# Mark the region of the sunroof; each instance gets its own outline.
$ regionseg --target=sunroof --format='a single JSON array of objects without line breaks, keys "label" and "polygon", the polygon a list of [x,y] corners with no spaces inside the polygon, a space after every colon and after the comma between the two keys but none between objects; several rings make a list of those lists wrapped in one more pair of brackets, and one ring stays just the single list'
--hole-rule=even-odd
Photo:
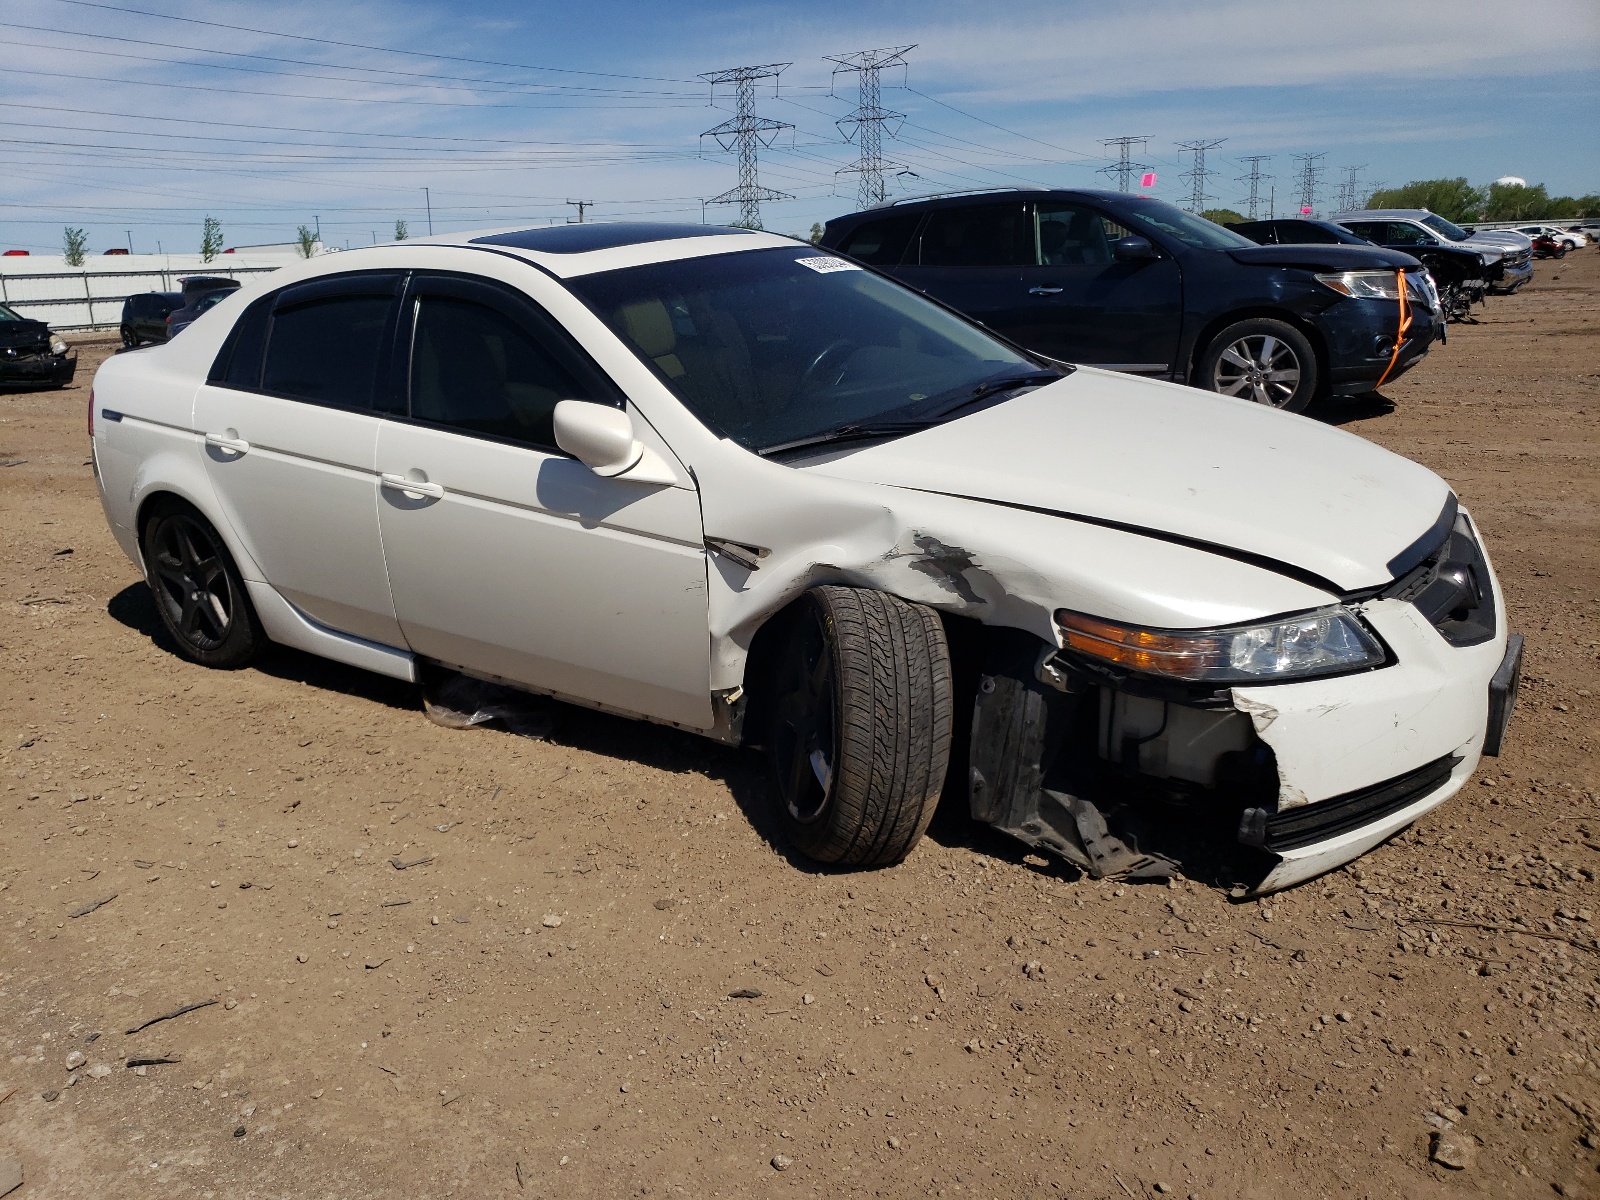
[{"label": "sunroof", "polygon": [[631,222],[590,223],[543,227],[474,238],[471,243],[507,246],[549,253],[580,253],[629,245],[682,238],[740,233],[748,231],[729,227],[679,223]]}]

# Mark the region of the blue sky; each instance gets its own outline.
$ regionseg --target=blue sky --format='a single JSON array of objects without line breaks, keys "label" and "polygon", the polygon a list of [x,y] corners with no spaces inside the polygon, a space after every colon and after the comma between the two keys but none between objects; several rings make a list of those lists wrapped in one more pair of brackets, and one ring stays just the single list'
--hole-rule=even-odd
[{"label": "blue sky", "polygon": [[0,110],[6,131],[0,179],[0,245],[59,251],[62,225],[86,227],[92,252],[132,240],[137,251],[198,249],[202,217],[218,216],[230,246],[290,240],[298,223],[319,224],[329,245],[388,240],[398,218],[425,234],[427,187],[436,231],[567,220],[567,199],[595,200],[590,218],[702,219],[702,201],[734,185],[734,161],[700,133],[730,116],[731,92],[710,93],[700,74],[741,64],[792,63],[758,92],[758,114],[796,126],[761,156],[761,183],[795,197],[762,206],[766,227],[792,233],[855,208],[854,151],[834,125],[856,102],[854,76],[832,77],[827,55],[912,43],[905,71],[885,73],[883,103],[906,116],[884,154],[907,170],[892,181],[901,194],[1005,184],[1104,185],[1104,137],[1149,135],[1141,160],[1157,169],[1156,194],[1181,201],[1187,193],[1177,141],[1226,139],[1207,159],[1216,203],[1243,206],[1243,155],[1270,155],[1280,213],[1294,189],[1295,154],[1325,154],[1317,208],[1330,211],[1345,166],[1360,164],[1362,185],[1462,173],[1478,184],[1509,172],[1572,195],[1600,190],[1600,6],[1589,0],[1350,1],[1336,6],[1245,0],[1218,3],[836,2],[704,6],[631,3],[450,5],[413,0],[234,2],[227,0],[0,0]]}]

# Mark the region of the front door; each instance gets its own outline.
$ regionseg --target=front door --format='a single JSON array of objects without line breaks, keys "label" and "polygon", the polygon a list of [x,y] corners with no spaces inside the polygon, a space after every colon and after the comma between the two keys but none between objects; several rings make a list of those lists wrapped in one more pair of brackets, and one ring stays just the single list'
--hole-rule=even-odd
[{"label": "front door", "polygon": [[532,301],[510,287],[473,277],[417,275],[406,297],[397,347],[409,402],[407,413],[383,424],[378,441],[382,543],[405,642],[420,656],[556,694],[699,728],[711,727],[707,575],[698,497],[691,488],[602,478],[554,446],[551,413],[562,398],[622,404],[613,384]]},{"label": "front door", "polygon": [[1037,259],[1021,271],[1021,288],[1028,306],[1012,337],[1020,344],[1056,359],[1141,373],[1166,374],[1176,355],[1182,314],[1180,269],[1171,256],[1125,262],[1115,259],[1113,243],[1131,232],[1092,208],[1076,203],[1045,201],[1037,204]]},{"label": "front door", "polygon": [[402,275],[385,272],[363,272],[314,280],[258,301],[241,317],[212,376],[195,397],[195,427],[204,437],[205,466],[225,519],[271,586],[310,618],[333,629],[395,647],[403,644],[391,601],[379,535],[375,459],[378,432],[387,406],[387,373]]}]

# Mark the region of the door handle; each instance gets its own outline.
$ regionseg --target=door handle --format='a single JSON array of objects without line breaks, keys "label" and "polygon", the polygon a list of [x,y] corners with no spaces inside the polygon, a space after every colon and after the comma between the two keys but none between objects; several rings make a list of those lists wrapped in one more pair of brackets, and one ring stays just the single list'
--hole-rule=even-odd
[{"label": "door handle", "polygon": [[206,445],[223,449],[242,456],[251,449],[248,441],[223,433],[207,433],[204,440]]},{"label": "door handle", "polygon": [[419,481],[402,475],[390,473],[382,473],[379,478],[381,486],[408,493],[436,499],[446,495],[443,486],[435,483]]},{"label": "door handle", "polygon": [[1042,296],[1060,294],[1064,289],[1063,287],[1034,286],[1029,289],[1029,294]]}]

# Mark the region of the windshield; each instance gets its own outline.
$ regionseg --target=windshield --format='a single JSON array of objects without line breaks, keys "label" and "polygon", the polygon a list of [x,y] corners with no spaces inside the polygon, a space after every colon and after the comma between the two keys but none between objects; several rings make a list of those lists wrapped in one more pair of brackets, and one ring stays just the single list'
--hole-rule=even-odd
[{"label": "windshield", "polygon": [[1055,373],[905,288],[850,263],[799,246],[710,256],[599,273],[566,281],[704,424],[755,451],[781,447],[839,428],[917,419],[997,381]]},{"label": "windshield", "polygon": [[0,321],[20,321],[24,319],[8,307],[0,303]]},{"label": "windshield", "polygon": [[1166,202],[1147,197],[1130,196],[1119,199],[1118,207],[1188,246],[1201,249],[1223,250],[1252,247],[1257,244],[1241,235]]},{"label": "windshield", "polygon": [[1421,219],[1422,223],[1436,233],[1452,241],[1466,241],[1470,236],[1464,230],[1445,219],[1435,214],[1431,214]]}]

